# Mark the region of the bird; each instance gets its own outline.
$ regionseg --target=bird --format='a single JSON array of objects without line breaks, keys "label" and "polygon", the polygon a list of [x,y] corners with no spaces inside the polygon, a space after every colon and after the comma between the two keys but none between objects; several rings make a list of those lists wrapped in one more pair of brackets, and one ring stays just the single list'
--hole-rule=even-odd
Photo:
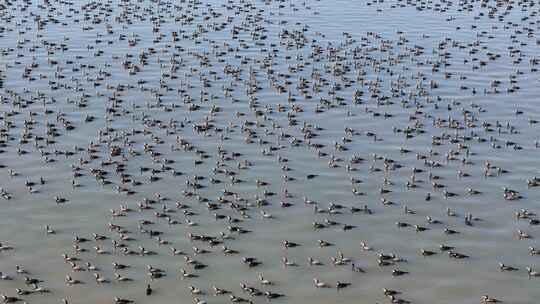
[{"label": "bird", "polygon": [[320,281],[318,278],[315,278],[313,279],[314,285],[316,288],[326,288],[330,287],[329,285],[325,283]]},{"label": "bird", "polygon": [[532,270],[532,268],[530,267],[526,267],[526,269],[528,273],[529,278],[536,277],[540,277],[540,272]]},{"label": "bird", "polygon": [[516,271],[519,269],[508,265],[502,264],[504,263],[499,263],[499,267],[500,271]]},{"label": "bird", "polygon": [[109,283],[109,280],[108,280],[100,275],[99,273],[94,273],[94,276],[96,280],[96,283],[101,284],[105,283]]},{"label": "bird", "polygon": [[481,302],[484,303],[496,303],[503,302],[495,298],[493,298],[487,295],[483,295],[481,298]]},{"label": "bird", "polygon": [[3,300],[4,303],[15,303],[21,301],[23,300],[17,297],[13,297],[4,295],[5,294],[0,294],[0,296]]},{"label": "bird", "polygon": [[16,265],[16,273],[19,274],[29,274],[28,271],[27,271],[19,265]]},{"label": "bird", "polygon": [[260,283],[263,285],[273,285],[273,283],[269,280],[265,279],[262,273],[259,273],[258,275]]},{"label": "bird", "polygon": [[114,300],[115,304],[127,304],[134,303],[136,302],[130,299],[124,298],[114,297]]},{"label": "bird", "polygon": [[336,286],[337,289],[340,289],[348,287],[352,284],[348,282],[345,282],[337,281]]}]

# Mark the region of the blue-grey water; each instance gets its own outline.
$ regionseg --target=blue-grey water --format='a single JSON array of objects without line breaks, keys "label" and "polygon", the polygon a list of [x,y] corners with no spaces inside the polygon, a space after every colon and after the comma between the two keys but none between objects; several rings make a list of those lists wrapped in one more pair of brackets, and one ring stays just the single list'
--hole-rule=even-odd
[{"label": "blue-grey water", "polygon": [[[14,279],[0,281],[0,293],[16,297],[16,287],[32,291],[14,265],[21,266],[51,292],[18,296],[29,303],[114,303],[114,296],[142,303],[190,303],[194,297],[209,303],[230,303],[229,295],[213,296],[213,285],[256,303],[267,301],[264,296],[249,296],[240,283],[285,295],[271,301],[277,303],[390,303],[382,288],[400,290],[399,298],[414,303],[479,303],[484,295],[510,303],[538,303],[540,280],[528,275],[526,267],[540,271],[540,259],[528,249],[537,246],[538,228],[534,223],[539,197],[534,178],[538,174],[539,94],[539,3],[534,1],[219,1],[73,1],[13,1],[0,3],[0,31],[1,121],[0,186],[3,190],[0,217],[0,243],[14,248],[0,252],[0,271]],[[111,238],[120,242],[121,234],[108,228],[112,222],[134,239],[121,242],[136,252],[141,245],[156,255],[128,256],[113,248]],[[210,235],[221,241],[220,231],[234,236],[213,247],[202,241],[190,241],[188,233]],[[383,268],[377,265],[377,253],[393,253],[405,260]],[[181,255],[172,255],[169,247],[175,247],[208,267],[195,271]],[[78,257],[77,265],[94,264],[99,270],[74,271],[61,254]],[[340,251],[365,272],[351,272],[351,262],[334,266],[330,259]],[[163,245],[139,229],[141,219],[155,222],[143,228],[162,232]],[[469,258],[454,259],[438,249],[443,242]],[[150,280],[146,265],[164,269],[166,277]],[[180,224],[172,225],[153,214],[168,206],[168,216]],[[241,263],[242,257],[255,257],[263,263],[253,268]],[[325,219],[340,223],[315,231],[312,222],[325,223]],[[146,199],[155,200],[152,209],[139,211],[137,205]],[[74,236],[91,239],[78,245],[88,251],[75,252]],[[518,192],[519,199],[505,200],[505,187]],[[242,220],[238,224],[215,218],[214,213]],[[227,231],[230,224],[251,231],[244,234]],[[314,213],[314,206],[303,203],[306,197],[327,213]],[[313,278],[329,284],[332,288],[314,288]],[[257,275],[261,273],[275,284],[262,286]],[[194,278],[181,278],[180,268],[199,275]],[[500,271],[499,262],[516,267],[518,271]],[[96,169],[105,170],[104,183],[93,176]],[[237,250],[239,254],[223,255],[221,245]],[[113,271],[112,262],[130,265],[128,269]],[[93,271],[111,281],[97,285]],[[114,272],[133,279],[128,282],[116,282]],[[308,266],[308,256],[322,261],[322,266]],[[65,281],[66,274],[83,283],[69,286]],[[299,243],[299,247],[284,249],[283,240]],[[373,214],[349,211],[367,205]],[[468,212],[478,219],[466,226],[464,218]],[[284,256],[298,265],[286,268],[281,262]],[[516,219],[515,212],[529,211],[528,219]],[[336,281],[351,283],[348,288],[334,289]],[[418,254],[423,248],[437,253],[427,257]],[[189,285],[202,290],[206,294],[192,295]],[[318,240],[330,241],[334,246],[320,248]],[[405,276],[392,276],[392,269],[407,271]],[[212,251],[195,255],[192,246]],[[208,211],[206,200],[222,208]],[[208,131],[197,132],[193,126],[207,125]],[[144,294],[149,282],[154,291],[150,297]],[[107,236],[106,240],[93,240],[93,233]],[[190,186],[199,175],[200,190]],[[443,223],[428,224],[426,215]],[[120,212],[120,205],[128,206],[133,212]],[[417,233],[413,224],[430,229]],[[328,208],[331,203],[344,205],[343,209]],[[361,241],[368,243],[372,250],[362,250]],[[410,227],[398,228],[396,222],[408,223]],[[95,245],[108,251],[97,255]],[[531,236],[518,238],[518,229]],[[383,198],[395,204],[386,206],[380,202]],[[444,234],[445,227],[460,233]],[[261,217],[261,211],[272,214],[272,218]],[[56,204],[55,196],[68,200]],[[56,233],[46,234],[46,224]],[[351,177],[362,181],[352,186]],[[364,161],[350,162],[356,155]],[[447,216],[449,207],[457,216]],[[354,226],[344,232],[343,224]],[[406,206],[416,214],[403,212]],[[121,152],[111,155],[114,146]]]}]

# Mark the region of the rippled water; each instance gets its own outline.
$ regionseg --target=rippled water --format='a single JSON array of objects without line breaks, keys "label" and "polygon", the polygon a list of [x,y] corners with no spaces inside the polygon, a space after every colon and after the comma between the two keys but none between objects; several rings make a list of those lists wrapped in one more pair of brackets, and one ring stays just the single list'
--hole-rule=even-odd
[{"label": "rippled water", "polygon": [[[1,253],[0,270],[17,279],[0,282],[0,292],[13,296],[24,284],[22,277],[15,274],[15,264],[20,264],[51,290],[51,294],[23,296],[30,303],[58,303],[64,297],[72,303],[109,303],[114,296],[130,298],[139,303],[191,303],[190,284],[206,291],[200,298],[212,303],[227,303],[229,298],[211,296],[213,285],[233,291],[236,296],[249,297],[240,289],[240,282],[285,294],[275,303],[382,303],[388,301],[382,293],[382,287],[402,290],[401,297],[415,303],[478,303],[485,293],[508,303],[537,303],[538,281],[528,277],[525,267],[539,268],[538,257],[529,255],[528,246],[536,246],[537,227],[515,219],[513,213],[523,208],[537,212],[538,191],[525,182],[538,174],[537,126],[527,119],[539,119],[539,76],[529,61],[538,54],[536,5],[524,12],[517,3],[504,20],[490,19],[477,1],[471,11],[460,11],[457,1],[446,13],[391,5],[403,2],[387,1],[369,5],[364,1],[307,1],[308,10],[300,1],[273,2],[249,1],[262,10],[267,38],[264,46],[256,45],[247,31],[240,31],[236,40],[231,39],[231,28],[204,33],[200,38],[171,41],[171,32],[183,29],[190,34],[202,20],[205,4],[197,5],[195,21],[184,25],[173,22],[178,10],[167,11],[165,2],[125,1],[137,14],[160,13],[163,21],[158,32],[153,32],[150,16],[122,25],[113,19],[122,12],[119,1],[110,1],[112,34],[106,34],[105,22],[92,24],[80,13],[68,11],[87,2],[76,1],[74,6],[52,2],[50,15],[59,20],[36,32],[35,14],[46,20],[48,13],[34,2],[23,12],[20,0],[2,11],[2,26],[7,29],[0,38],[3,102],[0,107],[3,114],[16,110],[21,114],[3,118],[6,146],[2,148],[0,184],[13,198],[1,201],[0,241],[15,248]],[[390,85],[400,74],[407,83],[406,92],[424,87],[428,96],[416,96],[418,107],[408,95],[388,98],[394,104],[380,105],[359,81],[335,93],[344,99],[344,104],[316,113],[320,97],[328,97],[328,85],[308,100],[295,91],[299,76],[310,80],[313,66],[332,84],[343,80],[323,70],[334,65],[324,56],[313,64],[310,47],[285,49],[278,34],[284,29],[302,29],[306,25],[306,36],[320,46],[343,46],[351,81],[357,76],[350,49],[374,47],[366,56],[378,59],[383,68],[364,67],[364,82],[380,79],[380,95],[391,96]],[[277,194],[267,197],[269,206],[248,208],[249,218],[237,225],[251,231],[225,243],[241,254],[226,256],[205,244],[188,240],[187,233],[217,235],[228,226],[195,198],[181,195],[194,175],[209,176],[216,165],[218,146],[242,156],[224,162],[243,182],[231,185],[228,177],[217,175],[225,183],[212,185],[207,178],[196,193],[214,203],[225,187],[252,202],[266,190]],[[92,237],[92,232],[119,238],[106,227],[110,221],[126,228],[136,240],[128,243],[133,250],[140,246],[158,252],[156,256],[126,257],[113,249],[109,240],[98,242],[112,254],[98,255],[93,251],[94,241],[80,245],[89,250],[78,255],[82,265],[90,260],[111,283],[97,286],[90,271],[73,273],[60,254],[74,255],[73,236]],[[108,158],[107,135],[98,137],[98,130],[110,127],[119,133],[133,129],[150,131],[128,137],[139,156],[125,156],[126,172],[143,185],[127,187],[137,192],[128,196],[114,190],[120,182],[114,166],[104,167],[112,184],[100,186],[89,171]],[[113,219],[109,210],[124,204],[132,208],[146,197],[154,199],[157,192],[170,199],[161,203],[173,208],[177,200],[190,205],[197,226],[170,225],[152,215],[153,211],[135,212]],[[272,48],[269,43],[276,43],[275,76],[301,61],[310,63],[290,77],[292,92],[303,111],[295,113],[298,125],[289,125],[287,95],[272,89],[260,62],[240,63],[243,57],[262,60]],[[55,143],[40,148],[56,161],[46,163],[33,142],[19,143],[29,111],[36,113],[33,135],[46,137],[45,121],[58,124],[60,134]],[[193,257],[209,267],[197,272],[200,277],[180,280],[179,269],[186,266],[183,257],[169,254],[171,245],[193,255],[191,246],[205,247],[214,252]],[[159,136],[164,142],[153,146],[160,159],[174,160],[170,165],[184,174],[157,173],[162,179],[150,183],[149,173],[141,174],[140,167],[160,168],[160,161],[154,162],[142,146],[152,142],[152,136]],[[303,196],[317,202],[324,209],[331,201],[350,207],[368,205],[374,214],[353,214],[346,210],[341,215],[315,214],[312,207],[303,204]],[[251,47],[224,55],[219,63],[211,52],[212,67],[202,66],[194,54],[211,51],[210,44],[238,46],[241,38]],[[257,71],[257,103],[275,110],[257,118],[244,88],[251,68]],[[203,122],[213,103],[221,109],[213,117],[216,127],[231,126],[224,140],[213,130],[204,135],[190,127]],[[474,112],[476,126],[457,130],[433,125],[437,118],[463,121],[463,110]],[[136,75],[130,75],[121,65],[127,53],[135,63],[141,51],[157,50]],[[166,277],[152,282],[155,294],[148,298],[144,296],[147,263],[166,270]],[[105,118],[113,90],[119,84],[135,86],[118,94],[123,102],[117,109],[131,112]],[[304,142],[291,146],[292,137],[304,140],[303,123],[313,124],[314,142],[324,144],[325,156],[317,157],[317,150]],[[172,135],[156,125],[142,125],[141,118],[184,121],[186,126]],[[423,258],[419,249],[437,250],[442,242],[471,257],[463,260],[449,259],[446,252]],[[162,238],[173,244],[163,246],[137,229],[139,219],[156,221],[152,228],[163,232]],[[171,52],[180,52],[183,64],[177,72],[178,79],[164,79],[170,90],[160,86],[160,78],[169,71]],[[366,273],[351,272],[351,266],[332,266],[329,259],[338,249],[362,267]],[[440,154],[428,158],[442,165],[430,170],[447,187],[433,190],[427,165],[416,154],[429,155],[430,149]],[[178,135],[211,157],[197,165],[195,151],[171,150]],[[224,14],[218,21],[234,16],[233,24],[251,26],[244,11],[236,15],[222,7],[223,1],[205,2]],[[377,252],[395,253],[408,261],[391,267],[377,267]],[[103,141],[93,154],[101,158],[90,160],[88,150],[69,157],[53,154]],[[311,222],[323,222],[325,218],[357,227],[343,232],[340,226],[314,231]],[[333,285],[337,280],[352,283],[348,289],[314,289],[312,279],[316,277]],[[190,76],[190,67],[202,71],[212,84],[204,90],[214,99],[200,103],[202,82],[197,74]],[[39,98],[25,108],[14,104],[12,90],[24,100],[43,92],[48,116]],[[111,262],[130,264],[131,268],[119,272],[134,280],[130,282],[115,282]],[[392,129],[414,126],[415,115],[423,131],[410,139]],[[245,120],[260,123],[249,127],[259,136],[249,145],[240,127]],[[143,88],[160,90],[162,105],[179,105],[169,112],[158,106],[152,91],[139,89],[138,80],[144,80]],[[485,178],[483,164],[487,161],[510,172]],[[346,151],[335,151],[334,142],[341,142],[347,126],[359,132],[344,144]],[[226,64],[243,67],[241,82],[222,72]],[[201,110],[189,111],[177,89],[184,88]],[[441,141],[441,145],[432,145],[432,136],[471,136],[471,140]],[[402,167],[385,172],[383,160],[373,160],[373,153],[393,160]],[[504,186],[519,191],[523,199],[509,202],[503,198]],[[68,49],[47,54],[42,42],[65,43]],[[81,90],[62,88],[51,90],[49,79],[74,87],[73,78],[78,78]],[[253,269],[241,264],[241,256],[255,256],[264,263]],[[424,232],[395,227],[397,220],[431,228]],[[76,129],[65,132],[55,117],[61,111]],[[72,188],[72,165],[83,167],[78,188]],[[40,64],[32,73],[34,81],[21,78],[25,67],[34,62]],[[349,172],[344,168],[354,154],[366,159]],[[25,181],[37,182],[42,175],[46,185],[36,185],[37,193],[26,192]],[[448,66],[431,70],[443,52],[449,52]],[[463,216],[468,212],[482,219],[470,227],[464,224]],[[270,289],[258,284],[258,272],[276,283]],[[424,171],[416,174],[417,188],[406,189],[414,167]],[[500,80],[500,94],[485,94],[493,80]],[[135,47],[118,38],[122,33],[129,39],[135,33],[140,39]],[[515,272],[499,272],[499,261],[520,268]],[[363,104],[351,103],[356,88],[364,91]],[[363,196],[351,194],[351,176],[363,181],[356,186]],[[513,63],[519,56],[510,57],[509,44],[521,50],[522,62]],[[79,285],[65,286],[66,273],[84,282]],[[389,66],[385,59],[408,53],[399,64]],[[533,238],[519,241],[515,235],[518,228],[528,232]],[[462,164],[466,149],[458,150],[458,143],[470,147],[469,164]],[[283,249],[281,242],[286,239],[302,244],[297,248]],[[308,267],[307,256],[322,260],[325,266]],[[240,218],[240,214],[226,207],[215,212]],[[109,73],[97,87],[93,83],[100,70]],[[253,163],[249,169],[237,169],[236,164],[244,159]],[[391,270],[396,267],[411,274],[393,278]],[[234,84],[232,98],[224,96],[222,87]],[[442,225],[427,225],[425,215],[443,221]],[[514,75],[519,90],[510,93],[510,75]],[[283,267],[281,257],[297,262],[297,267]],[[424,47],[423,55],[410,56],[413,46]],[[75,103],[87,93],[87,107],[81,109]],[[336,169],[327,166],[331,155],[340,160]],[[359,244],[363,239],[376,251],[362,251]],[[261,219],[259,208],[273,214],[273,219]],[[350,33],[356,42],[346,46],[344,32]],[[318,239],[330,241],[335,246],[319,248]],[[444,235],[444,226],[462,232],[455,235]],[[480,123],[491,122],[494,132],[485,132]],[[454,161],[445,159],[449,150],[459,151]],[[56,205],[55,195],[69,199],[66,204]],[[386,207],[380,203],[381,196],[397,204]],[[466,195],[468,186],[482,192],[478,195]],[[44,228],[48,224],[58,232],[47,236]],[[437,49],[440,42],[450,38],[447,49]],[[456,210],[458,217],[447,217],[447,207]],[[182,209],[170,216],[183,222]],[[445,189],[458,195],[447,199],[442,196]],[[495,61],[488,60],[488,52],[502,55]],[[280,147],[269,155],[261,154],[271,146]],[[521,151],[505,144],[506,140],[519,144]],[[530,37],[522,30],[523,25],[534,29]],[[175,3],[186,11],[191,1]],[[392,47],[380,52],[382,39]],[[280,200],[294,204],[288,208],[280,208]],[[259,177],[269,184],[258,187],[255,182]],[[85,115],[95,115],[94,122],[84,122]],[[74,70],[80,63],[96,67]],[[365,135],[367,131],[377,134],[379,141]],[[277,103],[287,107],[285,112],[277,112]],[[438,88],[430,89],[429,80],[437,81]],[[493,147],[490,136],[498,140],[499,149]],[[297,179],[284,183],[283,174]],[[284,164],[293,169],[287,173],[280,169]],[[471,176],[458,178],[458,169]],[[404,214],[405,205],[417,214]],[[444,79],[444,70],[452,73],[451,79]],[[393,192],[380,195],[381,186]],[[418,81],[418,72],[425,74],[425,81]],[[158,42],[153,41],[161,33],[167,36]],[[430,191],[433,198],[428,202],[423,198]],[[481,67],[474,57],[489,63]],[[402,99],[410,99],[408,107],[402,106]],[[367,32],[379,33],[381,39],[376,39]],[[34,45],[43,46],[34,52],[28,50]],[[394,184],[383,185],[385,176]],[[472,133],[488,141],[480,143]],[[254,297],[253,302],[264,302],[264,298]],[[28,152],[18,156],[18,147]],[[19,174],[10,178],[10,168]],[[397,46],[399,37],[408,41]],[[307,174],[319,175],[308,181]],[[293,196],[286,199],[284,188]],[[212,70],[222,79],[213,79]],[[65,76],[54,80],[56,72]],[[279,157],[289,159],[279,164]],[[5,121],[13,122],[8,130]],[[282,131],[291,137],[278,136]],[[496,122],[503,124],[498,132]]]}]

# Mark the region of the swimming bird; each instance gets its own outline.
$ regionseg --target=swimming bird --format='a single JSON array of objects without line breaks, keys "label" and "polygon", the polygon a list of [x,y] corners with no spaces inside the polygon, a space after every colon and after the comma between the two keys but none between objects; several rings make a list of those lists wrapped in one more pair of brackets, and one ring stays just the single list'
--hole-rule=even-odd
[{"label": "swimming bird", "polygon": [[206,304],[207,302],[196,297],[194,297],[193,300],[194,304]]},{"label": "swimming bird", "polygon": [[4,295],[5,294],[0,294],[0,296],[2,299],[4,303],[15,303],[21,301],[23,300],[17,297],[13,297]]},{"label": "swimming bird", "polygon": [[297,264],[293,262],[288,260],[287,257],[282,257],[282,264],[286,267],[292,267],[297,266]]},{"label": "swimming bird", "polygon": [[348,282],[345,282],[337,281],[336,286],[337,289],[340,289],[348,287],[352,284]]},{"label": "swimming bird", "polygon": [[16,265],[16,273],[19,274],[29,274],[28,271],[27,271],[19,265]]},{"label": "swimming bird", "polygon": [[308,264],[311,266],[321,266],[325,264],[320,261],[311,257],[308,257]]},{"label": "swimming bird", "polygon": [[65,283],[69,286],[74,285],[81,284],[82,282],[76,279],[73,279],[70,275],[66,275],[65,279]]},{"label": "swimming bird", "polygon": [[500,271],[516,271],[519,269],[517,268],[503,264],[504,263],[499,263],[499,267]]},{"label": "swimming bird", "polygon": [[11,280],[14,279],[10,276],[2,272],[0,272],[0,280]]},{"label": "swimming bird", "polygon": [[325,283],[320,281],[318,278],[315,278],[313,279],[314,285],[316,288],[326,288],[330,287],[329,285]]},{"label": "swimming bird", "polygon": [[496,303],[503,302],[495,298],[493,298],[487,295],[483,295],[481,298],[481,302],[484,303]]},{"label": "swimming bird", "polygon": [[264,278],[262,273],[259,273],[258,275],[260,283],[263,285],[273,285],[273,282]]},{"label": "swimming bird", "polygon": [[115,304],[126,304],[135,303],[135,301],[130,299],[124,298],[114,297],[114,300]]},{"label": "swimming bird", "polygon": [[185,269],[181,268],[180,271],[183,278],[192,278],[197,277],[197,275],[192,273],[187,272]]},{"label": "swimming bird", "polygon": [[202,290],[193,286],[189,286],[190,292],[193,294],[198,295],[202,295],[205,293]]},{"label": "swimming bird", "polygon": [[540,277],[540,272],[532,270],[532,268],[530,267],[526,267],[526,269],[528,273],[529,278],[534,277]]},{"label": "swimming bird", "polygon": [[128,277],[122,275],[118,273],[114,273],[114,274],[116,281],[121,282],[125,282],[132,281],[132,279]]}]

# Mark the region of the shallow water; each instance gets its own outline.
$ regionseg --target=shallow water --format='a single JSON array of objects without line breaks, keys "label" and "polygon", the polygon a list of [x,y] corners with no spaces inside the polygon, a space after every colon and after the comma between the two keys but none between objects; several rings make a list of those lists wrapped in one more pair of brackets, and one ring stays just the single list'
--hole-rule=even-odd
[{"label": "shallow water", "polygon": [[[85,2],[75,1],[74,6],[51,2],[56,11],[48,12],[34,3],[24,11],[19,0],[2,13],[5,30],[0,38],[3,103],[0,107],[3,113],[17,111],[21,114],[2,118],[12,123],[1,160],[0,184],[13,198],[1,201],[0,241],[15,248],[0,253],[0,270],[17,279],[0,282],[0,291],[13,297],[16,288],[25,288],[22,276],[15,274],[15,265],[20,264],[52,291],[48,294],[23,296],[28,303],[59,303],[63,297],[71,303],[110,303],[114,296],[130,298],[139,303],[184,303],[193,301],[188,286],[193,285],[208,293],[198,297],[210,303],[229,303],[227,296],[213,297],[211,287],[215,285],[247,298],[240,286],[241,282],[286,295],[275,303],[387,303],[382,287],[403,291],[400,297],[415,303],[478,303],[483,294],[511,303],[536,303],[538,280],[529,279],[525,267],[539,268],[538,256],[530,256],[528,246],[536,246],[537,227],[512,215],[521,208],[537,212],[538,190],[526,183],[538,173],[537,125],[527,119],[540,119],[538,104],[539,78],[529,60],[538,54],[537,34],[514,33],[532,21],[531,29],[538,31],[538,4],[524,12],[517,3],[503,21],[487,18],[487,10],[475,1],[471,12],[460,11],[457,2],[445,13],[411,7],[391,7],[397,0],[368,5],[364,1],[321,1],[301,1],[271,2],[231,1],[235,4],[250,3],[263,10],[260,24],[267,29],[265,46],[256,45],[247,31],[240,31],[236,40],[231,38],[231,23],[219,32],[210,30],[197,39],[171,40],[171,31],[185,30],[189,35],[202,23],[206,4],[197,5],[195,20],[183,25],[174,21],[178,10],[166,8],[166,2],[124,1],[137,15],[162,14],[159,32],[153,33],[150,16],[123,25],[113,19],[124,11],[120,1],[111,1],[110,21],[92,24],[69,7],[80,9]],[[301,29],[307,24],[305,35],[321,46],[342,46],[340,53],[351,68],[346,77],[357,80],[351,50],[358,45],[364,54],[385,68],[363,67],[365,83],[379,78],[381,95],[391,96],[391,84],[402,74],[407,95],[388,98],[394,104],[380,105],[358,81],[336,92],[345,102],[319,113],[314,112],[322,96],[328,99],[330,86],[322,86],[320,93],[307,100],[296,91],[299,76],[311,81],[312,68],[317,68],[331,84],[344,81],[325,71],[325,65],[331,66],[325,52],[318,63],[312,61],[310,43],[300,49],[281,46],[279,33],[284,29]],[[250,231],[224,243],[241,253],[227,256],[201,242],[190,242],[187,233],[215,235],[227,230],[227,220],[214,220],[214,212],[238,218],[242,215],[224,204],[222,210],[210,211],[194,197],[181,195],[194,175],[206,176],[196,194],[215,203],[226,188],[253,203],[266,189],[277,194],[267,197],[269,206],[248,208],[248,218],[238,225]],[[74,255],[73,236],[92,238],[92,232],[118,239],[119,235],[108,230],[109,221],[130,230],[134,241],[126,242],[132,250],[140,246],[158,252],[153,256],[127,257],[112,248],[110,239],[97,242],[111,254],[96,255],[93,241],[81,244],[88,252],[79,253],[80,263],[93,262],[112,283],[97,285],[90,271],[73,272],[60,254]],[[164,204],[173,209],[177,200],[189,205],[198,226],[172,225],[153,216],[153,209],[112,219],[110,210],[124,204],[134,209],[145,198],[155,199],[154,192],[170,199],[153,205],[157,210]],[[271,85],[260,62],[240,63],[243,57],[261,61],[271,49],[270,43],[276,43],[275,76],[300,62],[312,62],[290,78],[294,101],[304,111],[295,113],[299,125],[289,125],[287,93],[279,94]],[[132,195],[117,192],[114,186],[122,184],[113,166],[103,166],[111,185],[100,186],[89,172],[108,158],[107,144],[115,134],[98,136],[98,129],[114,128],[120,140],[112,144],[123,146],[126,159],[112,157],[125,165],[126,172],[143,185],[122,185],[137,192]],[[54,161],[47,164],[32,140],[19,144],[28,110],[36,113],[32,135],[47,137],[45,122],[56,123],[61,134],[54,144],[39,143]],[[216,174],[223,184],[211,184],[208,178],[216,166],[218,146],[242,156],[222,162],[244,182],[231,185],[228,176]],[[313,208],[302,203],[305,196],[325,209],[331,201],[350,207],[367,205],[374,214],[314,214]],[[209,267],[197,272],[198,278],[180,279],[179,267],[189,269],[182,256],[171,256],[169,246],[178,248]],[[246,90],[250,67],[258,72],[255,77],[261,90],[254,95],[260,105],[274,110],[256,118]],[[230,132],[196,133],[191,125],[203,123],[213,103],[221,109],[212,117],[214,126],[224,128],[231,122]],[[437,118],[463,121],[463,109],[474,113],[476,126],[457,130],[433,125]],[[222,22],[234,15],[232,24],[252,26],[246,12],[233,13],[222,6],[223,1],[206,1],[224,15],[212,21]],[[170,166],[183,173],[179,177],[161,171],[158,181],[150,182],[148,172],[141,174],[140,167],[159,168],[162,159],[174,160]],[[171,245],[159,246],[156,240],[138,231],[138,220],[149,219]],[[417,253],[422,249],[437,251],[442,242],[471,257],[463,260],[450,259],[445,252],[424,258]],[[166,277],[150,282],[155,292],[150,298],[144,296],[147,264],[166,270]],[[118,84],[135,86],[116,94],[124,101],[115,109],[130,112],[105,120],[114,90]],[[211,156],[198,165],[195,151],[171,150],[177,135]],[[121,66],[127,53],[136,64],[141,50],[148,53],[148,63],[134,76]],[[425,161],[417,158],[416,153],[429,156],[430,149],[439,154],[427,158],[442,165],[430,170],[446,188],[433,190]],[[143,123],[142,118],[185,121],[185,126],[168,135],[165,128]],[[162,78],[171,90],[159,86],[161,76],[170,70],[171,52],[179,53],[183,66],[177,71],[178,79]],[[363,268],[365,273],[351,272],[351,265],[332,266],[329,259],[339,250]],[[228,53],[218,63],[210,44],[239,46],[242,38],[250,48]],[[316,148],[307,146],[302,130],[304,122],[314,125],[312,143],[321,143],[327,156],[318,157]],[[408,261],[378,268],[376,252],[395,253]],[[91,161],[86,150],[69,157],[53,153],[100,142]],[[345,232],[339,226],[313,231],[312,222],[327,219],[357,227]],[[424,131],[409,139],[392,129],[414,125],[414,115]],[[198,74],[189,74],[193,66],[212,82],[204,91],[216,99],[200,102],[202,83]],[[115,282],[112,261],[132,265],[119,273],[134,279],[130,282]],[[327,283],[351,282],[349,289],[313,288],[314,276]],[[17,98],[29,99],[39,91],[45,95],[47,115],[39,98],[24,108],[13,103]],[[261,123],[250,127],[257,135],[249,145],[240,127],[245,120]],[[142,145],[153,142],[153,135],[164,140],[152,149],[162,154],[153,161]],[[222,72],[226,64],[243,67],[240,82]],[[444,51],[450,52],[449,65],[433,73],[432,66]],[[190,112],[178,90],[183,87],[201,109]],[[472,140],[441,141],[441,145],[432,145],[432,136],[471,136]],[[383,160],[373,160],[373,153],[393,160],[403,167],[385,171]],[[65,43],[68,49],[47,54],[42,42]],[[484,177],[485,161],[510,172]],[[517,190],[524,198],[510,202],[503,198],[503,187]],[[264,263],[252,269],[240,263],[242,256],[255,256]],[[79,79],[80,91],[63,87],[51,91],[49,79],[74,87],[74,78]],[[35,14],[46,20],[49,13],[61,23],[50,22],[36,32]],[[178,105],[170,112],[164,111],[150,90],[140,90],[142,78],[144,88],[159,90],[162,106]],[[76,128],[66,132],[55,117],[61,111]],[[80,187],[72,188],[72,165],[81,166]],[[397,221],[429,227],[428,232],[396,227]],[[521,50],[522,62],[514,63],[507,48],[510,44]],[[354,154],[366,159],[349,172],[344,168]],[[20,77],[32,61],[40,65],[33,69],[34,82]],[[211,67],[201,65],[194,53],[210,52]],[[47,183],[34,186],[38,193],[28,193],[24,181],[38,182],[41,175]],[[482,219],[470,227],[464,224],[463,216],[468,212]],[[351,191],[351,176],[363,181],[355,187],[366,195],[356,197]],[[424,170],[416,174],[416,188],[406,189],[414,167]],[[356,89],[364,91],[363,104],[354,104],[351,99]],[[394,66],[383,60],[398,54],[409,54]],[[486,132],[480,123],[502,124],[500,131]],[[257,272],[276,283],[268,288],[258,283]],[[417,92],[420,86],[426,89],[427,96],[416,95],[417,109],[408,91]],[[520,268],[515,272],[499,272],[499,262]],[[488,93],[491,81],[500,79],[499,94]],[[212,253],[193,256],[192,245],[209,249]],[[322,260],[325,266],[308,267],[307,256]],[[343,144],[345,126],[359,132]],[[470,147],[469,164],[462,164],[466,149],[458,150],[459,143]],[[518,228],[531,234],[532,239],[518,240],[515,235]],[[281,244],[284,239],[300,243],[301,247],[284,249]],[[129,155],[123,141],[127,136],[138,156]],[[84,283],[66,287],[66,273]],[[409,52],[414,45],[424,47],[424,55],[414,56]],[[411,274],[394,278],[390,272],[396,267]],[[519,90],[509,93],[511,75],[515,75]],[[224,96],[222,87],[234,83],[232,97]],[[149,134],[120,135],[133,129],[149,130]],[[297,262],[298,267],[283,267],[281,257]],[[343,32],[348,32],[357,41],[345,46]],[[342,160],[335,169],[328,166],[331,155]],[[253,164],[247,169],[237,169],[236,164],[245,159]],[[374,248],[374,252],[362,251],[359,243],[363,240]],[[425,215],[444,222],[440,225],[427,225]],[[85,109],[73,103],[88,93]],[[319,248],[318,239],[329,240],[335,246]],[[135,47],[127,45],[134,32],[140,39]],[[389,40],[389,51],[380,52],[381,40]],[[448,48],[437,51],[438,44],[450,37]],[[169,215],[184,222],[183,209]],[[451,150],[460,152],[453,161],[444,156]],[[260,208],[274,215],[272,219],[262,219]],[[389,207],[380,203],[381,196],[397,204]],[[174,3],[186,11],[193,1]],[[66,204],[55,204],[56,195],[69,199]],[[442,228],[456,229],[460,234],[445,235]],[[48,224],[57,232],[48,236],[43,228]],[[342,143],[348,150],[335,151],[335,141]],[[456,210],[458,217],[447,217],[447,207]],[[505,144],[506,139],[520,145],[521,151]],[[261,153],[271,146],[280,147],[269,155]],[[95,68],[71,69],[82,64],[93,64]],[[378,135],[379,142],[366,135],[367,130]],[[443,189],[458,195],[444,199]],[[288,208],[280,208],[280,200],[294,204]],[[502,55],[490,62],[487,52]],[[466,195],[468,186],[482,193]],[[430,89],[429,80],[437,81],[439,88]],[[84,122],[85,115],[94,115],[94,122]],[[92,84],[98,75],[103,77],[98,87]],[[106,34],[106,22],[112,26],[113,34]],[[497,139],[498,150],[489,141],[490,136]],[[286,112],[277,111],[277,104],[286,105]],[[297,145],[290,144],[293,137],[304,141]],[[458,169],[471,175],[458,178]],[[284,173],[297,180],[284,182]],[[417,214],[404,214],[405,205]],[[258,177],[269,185],[256,186]],[[381,186],[393,192],[380,195]],[[401,99],[409,99],[409,107],[402,106]],[[418,83],[418,73],[423,73],[426,79]],[[481,67],[474,57],[489,63]],[[280,169],[284,164],[292,169],[287,173]],[[428,203],[424,198],[428,191],[433,197]],[[153,41],[161,33],[167,35],[160,41]],[[476,42],[478,54],[469,53]],[[382,185],[385,176],[394,184]],[[254,302],[267,301],[262,297],[253,297]],[[314,179],[306,179],[306,174],[318,174]],[[400,37],[409,41],[397,46]],[[42,45],[33,52],[28,49],[35,45]],[[453,74],[444,80],[444,70]],[[18,147],[28,152],[18,156]],[[506,28],[508,20],[518,24]],[[370,166],[383,170],[371,173]],[[379,33],[379,40],[367,32]],[[293,196],[285,198],[284,188]],[[213,79],[212,70],[222,79]],[[64,76],[55,80],[55,71]],[[19,174],[10,177],[10,168]],[[411,153],[400,153],[401,146]],[[80,165],[79,157],[89,162]]]}]

